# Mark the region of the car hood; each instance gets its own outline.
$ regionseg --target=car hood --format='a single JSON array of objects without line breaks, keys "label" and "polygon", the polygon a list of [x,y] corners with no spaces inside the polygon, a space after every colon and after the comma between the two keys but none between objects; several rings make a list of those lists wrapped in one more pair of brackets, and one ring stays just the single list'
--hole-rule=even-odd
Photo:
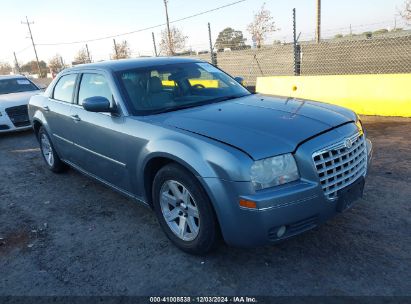
[{"label": "car hood", "polygon": [[218,103],[182,110],[155,115],[151,118],[156,122],[201,135],[235,147],[243,151],[255,160],[262,159],[281,154],[293,152],[301,142],[311,137],[348,122],[356,120],[356,115],[350,110],[336,106],[319,102],[277,97],[270,97],[259,95],[251,95],[224,102]]},{"label": "car hood", "polygon": [[22,92],[16,93],[4,94],[0,95],[0,108],[5,108],[22,105],[27,104],[32,96],[42,93],[42,91],[40,90],[35,90],[37,91]]}]

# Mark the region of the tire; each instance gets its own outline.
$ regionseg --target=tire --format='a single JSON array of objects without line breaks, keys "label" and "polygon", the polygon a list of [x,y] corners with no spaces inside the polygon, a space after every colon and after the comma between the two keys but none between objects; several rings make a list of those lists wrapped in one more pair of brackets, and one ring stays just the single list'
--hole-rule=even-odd
[{"label": "tire", "polygon": [[195,176],[184,168],[176,164],[169,164],[160,169],[154,178],[153,187],[153,204],[156,215],[163,230],[172,243],[182,250],[190,254],[199,255],[204,255],[208,253],[216,247],[219,237],[219,228],[213,208],[209,199],[203,188]]},{"label": "tire", "polygon": [[49,169],[53,172],[57,173],[61,173],[67,170],[68,166],[64,163],[61,160],[57,154],[52,144],[50,137],[44,127],[40,127],[37,135],[40,146],[41,153],[46,164]]}]

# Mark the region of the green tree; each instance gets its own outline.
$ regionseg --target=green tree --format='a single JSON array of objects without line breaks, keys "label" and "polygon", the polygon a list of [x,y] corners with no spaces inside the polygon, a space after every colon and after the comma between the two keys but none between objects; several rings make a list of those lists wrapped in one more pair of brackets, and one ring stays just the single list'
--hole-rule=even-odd
[{"label": "green tree", "polygon": [[369,39],[371,39],[373,35],[374,34],[370,31],[366,31],[368,32],[363,32],[362,35]]},{"label": "green tree", "polygon": [[387,29],[380,29],[375,31],[374,30],[373,35],[378,35],[387,33],[390,31]]},{"label": "green tree", "polygon": [[240,31],[235,30],[229,27],[220,32],[217,38],[215,46],[220,51],[224,50],[225,48],[229,48],[232,50],[237,50],[246,48],[246,44],[245,43],[246,39],[243,37],[243,33]]},{"label": "green tree", "polygon": [[[37,62],[35,60],[31,60],[31,61],[21,66],[21,71],[30,74],[38,74]],[[40,77],[44,77],[47,75],[48,69],[47,63],[44,61],[42,60],[39,62],[41,73]]]}]

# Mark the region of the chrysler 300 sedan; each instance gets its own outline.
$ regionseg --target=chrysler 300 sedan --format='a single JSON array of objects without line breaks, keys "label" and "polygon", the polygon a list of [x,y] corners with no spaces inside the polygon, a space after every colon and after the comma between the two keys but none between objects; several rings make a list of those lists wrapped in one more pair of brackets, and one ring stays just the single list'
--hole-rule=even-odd
[{"label": "chrysler 300 sedan", "polygon": [[30,98],[29,113],[46,164],[53,172],[61,172],[71,167],[154,209],[162,228],[169,239],[182,250],[195,254],[203,254],[214,248],[220,236],[230,245],[246,247],[278,242],[317,226],[338,213],[347,209],[362,195],[371,153],[371,144],[357,115],[348,109],[317,102],[252,94],[239,83],[221,70],[205,62],[181,58],[153,58],[105,62],[78,66],[64,71],[58,75],[43,95]]}]

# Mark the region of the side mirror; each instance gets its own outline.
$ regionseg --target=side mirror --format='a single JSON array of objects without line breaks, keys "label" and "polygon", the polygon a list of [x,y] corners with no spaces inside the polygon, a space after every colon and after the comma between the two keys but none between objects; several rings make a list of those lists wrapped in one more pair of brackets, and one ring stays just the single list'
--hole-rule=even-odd
[{"label": "side mirror", "polygon": [[234,80],[239,83],[239,84],[244,85],[244,78],[240,77],[235,77]]},{"label": "side mirror", "polygon": [[82,105],[85,110],[91,112],[113,112],[113,110],[110,106],[110,103],[108,99],[104,97],[98,96],[93,96],[95,97],[90,97],[83,100]]}]

